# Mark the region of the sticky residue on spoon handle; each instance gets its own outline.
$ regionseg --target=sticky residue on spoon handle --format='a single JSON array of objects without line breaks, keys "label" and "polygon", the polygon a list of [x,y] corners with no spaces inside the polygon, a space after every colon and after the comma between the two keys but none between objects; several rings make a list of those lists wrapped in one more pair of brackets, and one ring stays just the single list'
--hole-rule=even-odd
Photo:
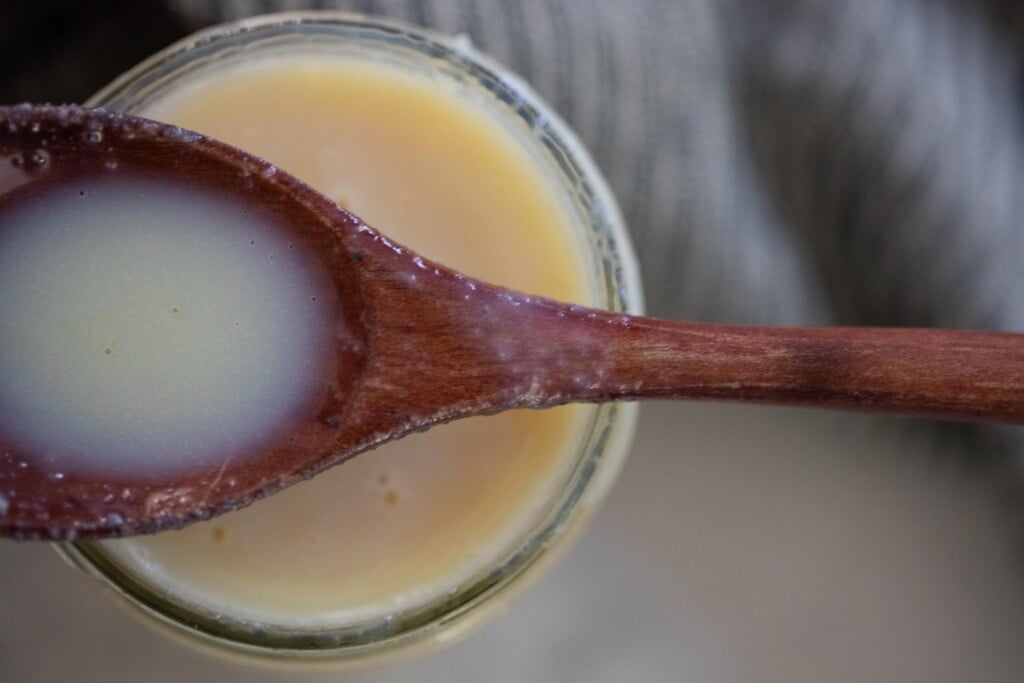
[{"label": "sticky residue on spoon handle", "polygon": [[539,316],[529,329],[517,318],[518,333],[534,341],[530,352],[516,361],[531,379],[530,404],[539,406],[574,401],[599,401],[651,398],[706,399],[815,406],[960,419],[1024,423],[1024,334],[952,330],[893,328],[768,328],[673,322],[553,306],[546,316]]},{"label": "sticky residue on spoon handle", "polygon": [[363,279],[373,280],[368,308],[375,312],[373,327],[391,342],[373,345],[377,363],[367,372],[387,386],[408,386],[409,410],[423,424],[516,407],[542,408],[572,402],[597,402],[651,398],[705,399],[815,406],[973,420],[1024,423],[1024,334],[903,328],[770,328],[675,322],[590,309],[519,294],[474,281],[423,260],[412,274],[404,255],[357,242],[380,239],[363,232],[351,246],[366,257]]}]

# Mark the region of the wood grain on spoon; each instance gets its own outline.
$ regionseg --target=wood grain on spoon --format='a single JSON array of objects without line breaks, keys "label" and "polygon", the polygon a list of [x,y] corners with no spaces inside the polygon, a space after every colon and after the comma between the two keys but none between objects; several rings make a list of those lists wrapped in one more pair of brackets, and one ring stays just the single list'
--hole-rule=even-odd
[{"label": "wood grain on spoon", "polygon": [[[55,478],[52,462],[20,447],[0,429],[0,536],[69,539],[122,535],[173,528],[242,506],[384,442],[452,419],[522,407],[541,408],[567,403],[660,398],[709,399],[807,405],[963,419],[1024,423],[1024,335],[943,330],[840,328],[758,328],[672,322],[593,310],[516,293],[468,278],[409,252],[303,184],[261,160],[202,136],[129,116],[75,107],[29,107],[0,108],[0,156],[34,163],[33,182],[49,183],[65,174],[132,172],[190,180],[249,202],[256,201],[285,225],[289,235],[319,257],[331,276],[338,303],[334,309],[333,372],[306,413],[287,430],[252,453],[235,454],[183,474],[156,479],[129,474],[62,472]],[[32,192],[31,182],[13,192]]]}]

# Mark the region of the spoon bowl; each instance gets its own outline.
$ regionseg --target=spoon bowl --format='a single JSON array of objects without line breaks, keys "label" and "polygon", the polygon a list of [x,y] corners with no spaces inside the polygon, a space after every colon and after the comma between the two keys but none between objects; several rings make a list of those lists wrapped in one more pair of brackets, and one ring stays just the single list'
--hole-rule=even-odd
[{"label": "spoon bowl", "polygon": [[658,398],[698,398],[828,406],[978,420],[1024,421],[1024,338],[1015,334],[933,330],[828,328],[809,329],[753,328],[682,323],[604,312],[516,293],[469,278],[412,253],[275,166],[214,140],[175,127],[125,115],[87,108],[20,105],[0,108],[0,154],[15,171],[0,175],[0,209],[48,186],[74,178],[130,174],[200,186],[269,216],[295,244],[314,256],[329,281],[323,308],[328,337],[323,375],[302,408],[269,438],[244,452],[230,452],[175,473],[153,476],[131,471],[67,470],[59,453],[34,452],[0,428],[0,536],[67,540],[133,534],[177,527],[235,509],[387,441],[457,418],[517,408],[544,408],[565,403]]}]

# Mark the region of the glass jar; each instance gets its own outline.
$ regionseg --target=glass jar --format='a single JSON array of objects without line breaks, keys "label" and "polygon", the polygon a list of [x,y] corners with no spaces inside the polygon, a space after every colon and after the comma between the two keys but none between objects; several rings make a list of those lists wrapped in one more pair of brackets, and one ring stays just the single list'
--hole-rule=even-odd
[{"label": "glass jar", "polygon": [[[197,76],[254,56],[295,49],[322,51],[381,63],[458,86],[459,92],[498,120],[544,171],[569,210],[578,247],[586,253],[594,305],[616,311],[639,312],[642,304],[636,263],[616,204],[603,178],[574,135],[526,84],[474,50],[466,37],[449,38],[389,20],[336,13],[311,12],[270,15],[209,28],[179,42],[130,70],[86,103],[135,113]],[[525,531],[490,564],[459,584],[457,590],[399,610],[370,616],[356,623],[301,625],[244,619],[181,597],[150,578],[125,568],[99,542],[64,544],[58,549],[72,564],[98,580],[131,609],[170,634],[220,654],[241,656],[244,660],[303,664],[353,662],[450,640],[502,606],[557,554],[608,490],[625,459],[634,430],[636,409],[631,403],[588,407],[586,424],[573,448],[573,462]]]}]

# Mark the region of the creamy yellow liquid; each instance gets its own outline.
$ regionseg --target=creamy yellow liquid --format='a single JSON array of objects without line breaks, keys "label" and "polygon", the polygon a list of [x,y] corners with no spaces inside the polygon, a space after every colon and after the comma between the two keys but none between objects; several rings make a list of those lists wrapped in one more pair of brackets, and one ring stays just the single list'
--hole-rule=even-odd
[{"label": "creamy yellow liquid", "polygon": [[[508,554],[536,520],[540,509],[568,473],[591,407],[570,407],[540,412],[525,411],[458,422],[390,444],[244,510],[181,531],[105,544],[120,564],[182,598],[235,617],[285,624],[344,624],[423,603],[458,589],[460,583]],[[203,132],[256,153],[313,185],[398,241],[427,256],[472,275],[518,289],[582,303],[597,301],[569,217],[541,170],[505,129],[446,87],[385,67],[327,56],[278,56],[220,69],[154,104],[145,114]]]}]

